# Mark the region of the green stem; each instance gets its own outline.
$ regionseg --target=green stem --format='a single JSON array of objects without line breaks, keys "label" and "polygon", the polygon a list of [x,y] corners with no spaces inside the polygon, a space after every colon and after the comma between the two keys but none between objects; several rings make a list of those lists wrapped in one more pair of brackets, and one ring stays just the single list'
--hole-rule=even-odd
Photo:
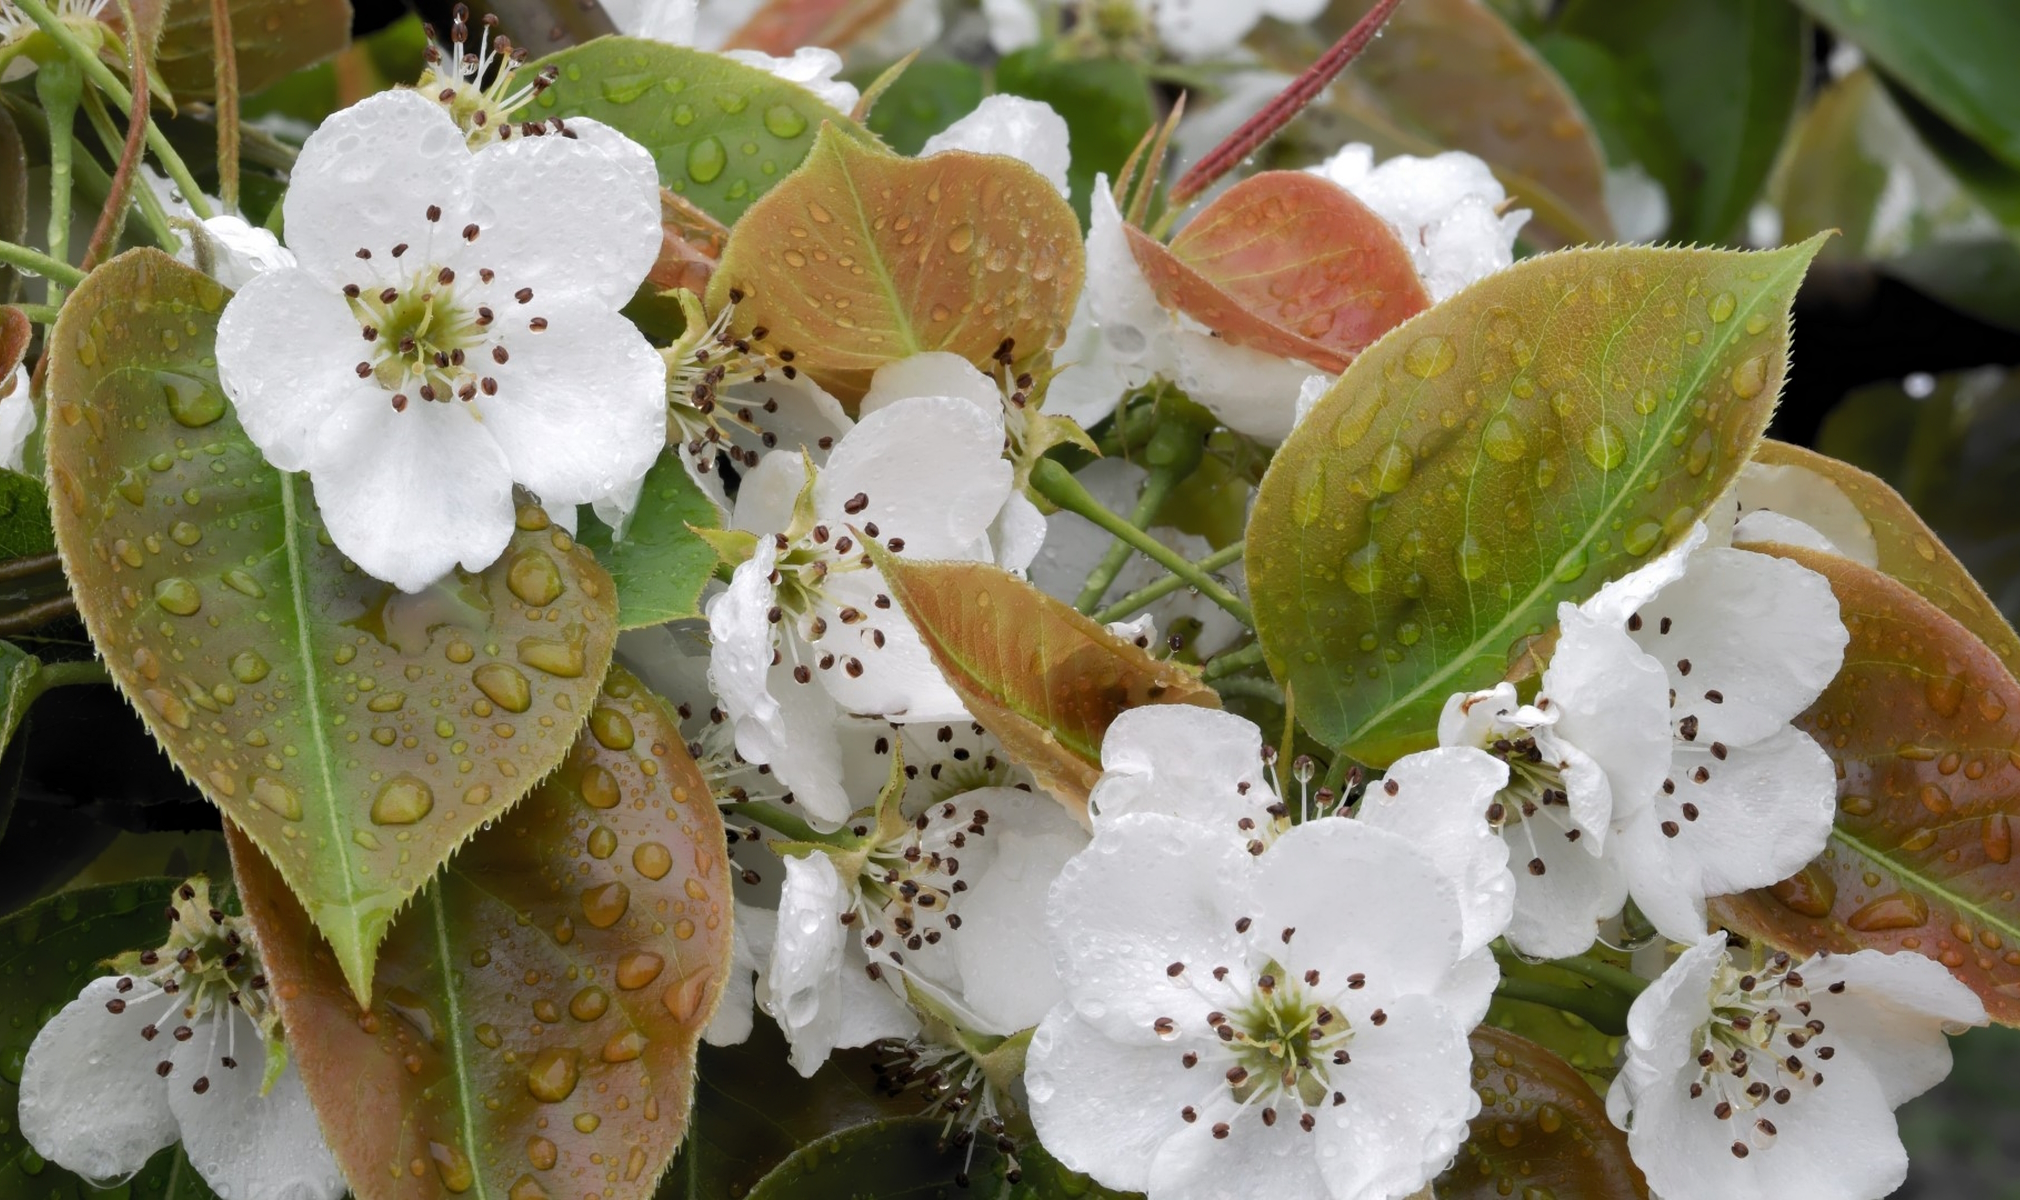
[{"label": "green stem", "polygon": [[[1074,606],[1083,613],[1093,613],[1134,551],[1126,541],[1115,539],[1090,575]],[[1151,471],[1129,518],[1129,525],[1140,530],[1149,528],[1165,502],[1182,480],[1182,475],[1170,468]]]},{"label": "green stem", "polygon": [[[1186,582],[1174,575],[1168,575],[1125,596],[1110,606],[1092,614],[1092,620],[1105,624],[1122,620],[1135,614],[1161,598],[1186,586]],[[1202,572],[1216,572],[1243,558],[1245,544],[1239,541],[1197,561],[1194,566]]]},{"label": "green stem", "polygon": [[18,308],[32,323],[50,325],[54,324],[60,312],[58,306],[38,304],[17,304],[12,306]]},{"label": "green stem", "polygon": [[1103,506],[1086,490],[1064,465],[1052,459],[1041,459],[1031,473],[1031,486],[1057,506],[1082,516],[1120,539],[1194,588],[1235,617],[1245,626],[1253,629],[1253,617],[1248,607],[1222,584],[1197,568],[1185,558]]},{"label": "green stem", "polygon": [[44,689],[68,686],[110,684],[111,678],[103,663],[95,660],[43,663],[37,674],[37,682]]},{"label": "green stem", "polygon": [[[169,224],[167,214],[153,188],[143,180],[131,189],[131,198],[154,235],[158,246],[172,256],[182,247],[181,239]],[[85,111],[107,154],[117,161],[124,150],[124,142],[97,92],[93,91],[85,94]]]},{"label": "green stem", "polygon": [[1349,755],[1336,751],[1320,784],[1320,788],[1329,789],[1337,796],[1342,794],[1347,773],[1353,763]]},{"label": "green stem", "polygon": [[[59,45],[93,85],[123,108],[131,105],[132,93],[112,71],[42,0],[10,0]],[[186,165],[155,122],[150,119],[146,135],[147,143],[166,172],[176,184],[199,219],[207,219],[214,215],[204,194]]]},{"label": "green stem", "polygon": [[772,805],[758,802],[741,802],[720,805],[724,816],[743,819],[766,827],[794,841],[815,843],[832,842],[832,835],[822,834],[810,825]]},{"label": "green stem", "polygon": [[1625,1035],[1628,1004],[1615,993],[1600,989],[1568,987],[1503,976],[1494,993],[1503,998],[1523,1001],[1557,1009],[1578,1016],[1600,1032],[1612,1036]]},{"label": "green stem", "polygon": [[1263,649],[1259,643],[1253,643],[1240,649],[1217,655],[1206,663],[1202,672],[1203,679],[1211,681],[1264,662],[1265,658]]},{"label": "green stem", "polygon": [[1222,696],[1243,695],[1277,704],[1283,704],[1283,691],[1273,680],[1259,677],[1238,676],[1214,680],[1214,687]]},{"label": "green stem", "polygon": [[[52,61],[43,65],[36,74],[36,90],[46,118],[49,137],[49,211],[46,245],[50,258],[68,262],[70,226],[73,218],[72,199],[75,121],[84,81],[72,63]],[[53,277],[47,283],[47,302],[61,306],[65,287]]]},{"label": "green stem", "polygon": [[1570,958],[1550,960],[1547,965],[1580,976],[1612,991],[1631,997],[1639,996],[1651,982],[1628,970],[1600,960],[1582,956]]},{"label": "green stem", "polygon": [[0,240],[0,263],[39,275],[67,288],[73,288],[83,281],[85,274],[66,262],[51,257],[31,248]]}]

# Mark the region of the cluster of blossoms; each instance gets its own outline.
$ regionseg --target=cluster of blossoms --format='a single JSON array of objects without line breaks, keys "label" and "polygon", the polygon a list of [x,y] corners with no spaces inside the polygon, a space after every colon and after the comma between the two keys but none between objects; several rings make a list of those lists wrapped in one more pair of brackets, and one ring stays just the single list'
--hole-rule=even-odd
[{"label": "cluster of blossoms", "polygon": [[[516,74],[524,55],[459,18],[419,87],[380,93],[328,119],[302,146],[283,205],[287,245],[233,217],[189,222],[188,259],[237,291],[218,326],[217,373],[246,432],[273,467],[305,474],[334,544],[364,572],[411,592],[496,562],[513,534],[516,491],[533,494],[567,525],[582,505],[621,531],[649,470],[668,449],[722,511],[725,566],[700,620],[627,634],[618,656],[679,707],[690,751],[725,810],[738,872],[733,979],[706,1037],[736,1044],[767,1014],[809,1077],[838,1050],[883,1044],[892,1088],[919,1091],[959,1146],[1011,1140],[1022,1121],[1064,1166],[1155,1200],[1264,1195],[1380,1200],[1417,1194],[1451,1163],[1481,1110],[1469,1044],[1502,979],[1496,952],[1543,961],[1656,938],[1683,948],[1641,992],[1607,1108],[1662,1197],[1879,1196],[1906,1172],[1890,1112],[1947,1071],[1946,1033],[1987,1019],[1978,999],[1930,960],[1865,952],[1795,961],[1710,928],[1706,899],[1774,884],[1823,852],[1836,805],[1832,760],[1794,721],[1837,675],[1849,639],[1828,581],[1795,562],[1743,548],[1767,540],[1871,556],[1780,509],[1770,472],[1756,471],[1677,547],[1560,612],[1540,676],[1448,698],[1433,747],[1316,788],[1309,760],[1284,761],[1243,716],[1179,703],[1129,709],[1107,728],[1084,812],[1054,800],[970,712],[893,596],[880,556],[991,564],[1071,601],[1107,545],[1077,515],[1045,512],[1019,487],[1021,432],[1038,383],[943,352],[892,361],[847,408],[765,339],[683,293],[686,333],[659,347],[623,312],[653,268],[663,241],[660,173],[647,149],[593,119],[524,119],[549,79]],[[172,940],[89,985],[37,1038],[22,1077],[22,1130],[41,1153],[97,1180],[129,1174],[178,1135],[215,1188],[240,1200],[342,1193],[245,932],[192,882],[171,912]],[[1259,444],[1285,439],[1330,377],[1310,364],[1235,345],[1162,304],[1132,252],[1106,178],[1091,195],[1086,284],[1042,395],[1045,412],[1095,427],[1131,395],[1174,387]],[[1390,226],[1434,301],[1509,267],[1525,220],[1483,162],[1461,153],[1383,161],[1357,144],[1315,168]],[[1067,191],[1067,125],[1045,104],[996,97],[924,150],[1009,155]],[[1095,4],[1117,37],[1149,32],[1184,57],[1219,54],[1262,16],[1306,19],[1318,4]],[[1118,633],[1146,648],[1183,620],[1197,649],[1218,650],[1240,634],[1224,613],[1181,591]],[[708,43],[710,5],[611,5],[617,24],[642,37]],[[831,54],[748,57],[846,113],[858,100]],[[990,36],[1011,50],[1047,15],[1033,0],[988,0]],[[0,445],[18,446],[35,419],[20,375],[0,386]],[[1117,461],[1081,473],[1089,487],[1128,497],[1142,469]],[[1190,560],[1205,541],[1154,530]]]}]

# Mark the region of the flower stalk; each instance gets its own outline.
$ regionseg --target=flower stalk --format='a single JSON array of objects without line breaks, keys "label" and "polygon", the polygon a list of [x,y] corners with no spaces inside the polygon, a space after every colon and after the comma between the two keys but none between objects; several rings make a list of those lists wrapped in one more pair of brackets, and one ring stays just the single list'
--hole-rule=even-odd
[{"label": "flower stalk", "polygon": [[1066,468],[1055,460],[1045,459],[1034,467],[1031,478],[1032,487],[1055,505],[1084,517],[1166,569],[1249,627],[1253,628],[1253,616],[1247,605],[1220,583],[1156,539],[1100,504]]}]

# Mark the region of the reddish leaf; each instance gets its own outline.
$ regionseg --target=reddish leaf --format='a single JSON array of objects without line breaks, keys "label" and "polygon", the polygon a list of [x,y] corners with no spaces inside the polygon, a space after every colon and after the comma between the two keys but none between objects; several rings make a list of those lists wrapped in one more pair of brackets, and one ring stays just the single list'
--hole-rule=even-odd
[{"label": "reddish leaf", "polygon": [[2014,825],[2020,811],[2020,685],[1991,651],[1970,631],[1904,584],[1845,558],[1779,546],[1775,550],[1830,579],[1852,638],[1839,676],[1798,723],[1838,764],[1839,811],[1830,843],[1820,858],[1781,884],[1713,902],[1714,917],[1731,928],[1791,950],[1847,952],[1868,948],[1921,954],[1939,961],[1983,998],[1994,1021],[2020,1025],[2020,864],[2013,863]]},{"label": "reddish leaf", "polygon": [[[300,68],[336,54],[348,44],[352,17],[349,0],[229,0],[228,8],[240,89],[246,95],[279,81]],[[180,100],[208,100],[214,98],[215,82],[212,0],[165,0],[155,63],[162,83]]]},{"label": "reddish leaf", "polygon": [[702,296],[721,258],[730,231],[712,216],[668,189],[661,188],[662,242],[659,256],[647,278],[646,286],[657,291],[683,288]]},{"label": "reddish leaf", "polygon": [[1306,362],[1334,373],[1384,333],[1431,304],[1402,241],[1386,223],[1343,188],[1304,172],[1272,171],[1243,180],[1197,214],[1166,249],[1134,227],[1126,227],[1138,262],[1164,306],[1184,312],[1231,343]]},{"label": "reddish leaf", "polygon": [[473,838],[394,926],[380,953],[372,1007],[361,1012],[332,956],[276,873],[242,835],[232,832],[234,867],[286,1027],[289,1047],[348,1179],[359,1200],[419,1200],[456,1192],[491,1197],[649,1197],[684,1134],[693,1096],[695,1050],[730,971],[730,882],[723,830],[712,796],[664,703],[616,669],[565,765],[496,825]]},{"label": "reddish leaf", "polygon": [[789,56],[802,46],[821,46],[841,49],[889,18],[899,6],[899,0],[768,0],[726,41],[724,49],[753,49],[780,56]]},{"label": "reddish leaf", "polygon": [[1490,1026],[1482,1026],[1471,1035],[1476,1083],[1483,1109],[1471,1122],[1469,1138],[1452,1167],[1434,1183],[1437,1200],[1499,1200],[1508,1196],[1552,1197],[1556,1200],[1623,1200],[1648,1197],[1646,1182],[1630,1159],[1624,1133],[1610,1124],[1603,1102],[1576,1070],[1538,1044]]},{"label": "reddish leaf", "polygon": [[4,387],[10,374],[23,361],[33,336],[33,325],[20,309],[9,306],[0,306],[0,387]]}]

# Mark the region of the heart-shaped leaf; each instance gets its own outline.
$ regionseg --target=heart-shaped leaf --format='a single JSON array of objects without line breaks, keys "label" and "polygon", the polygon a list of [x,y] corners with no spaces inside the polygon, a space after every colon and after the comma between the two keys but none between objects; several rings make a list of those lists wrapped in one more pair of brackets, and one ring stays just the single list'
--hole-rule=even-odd
[{"label": "heart-shaped leaf", "polygon": [[1087,795],[1101,774],[1100,745],[1107,726],[1126,709],[1153,703],[1180,703],[1219,708],[1218,695],[1185,666],[1159,661],[1068,606],[993,565],[964,562],[907,561],[869,543],[892,594],[921,635],[936,664],[977,721],[994,734],[1006,752],[1062,803],[1084,813]]},{"label": "heart-shaped leaf", "polygon": [[[228,10],[236,56],[238,84],[243,94],[255,92],[348,46],[353,14],[348,0],[229,0]],[[156,52],[156,68],[161,82],[180,100],[209,100],[215,97],[213,0],[168,0]]]},{"label": "heart-shaped leaf", "polygon": [[1798,722],[1838,764],[1838,812],[1831,839],[1821,858],[1775,886],[1712,902],[1717,921],[1800,953],[1866,949],[1920,953],[1941,963],[1982,998],[1995,1022],[2020,1026],[2020,865],[2014,862],[2015,823],[2020,823],[2020,766],[2012,750],[2020,740],[2020,684],[1978,637],[1906,585],[1852,561],[1819,552],[1781,547],[1776,550],[1829,578],[1851,637],[1840,674]]},{"label": "heart-shaped leaf", "polygon": [[297,1064],[358,1200],[476,1196],[649,1198],[686,1130],[694,1086],[695,1051],[731,970],[731,884],[722,824],[707,783],[687,752],[674,714],[623,670],[614,670],[566,764],[518,807],[467,844],[394,927],[379,957],[375,1003],[361,1012],[333,958],[266,861],[234,834],[234,862]]},{"label": "heart-shaped leaf", "polygon": [[408,596],[361,573],[333,547],[316,514],[307,479],[271,469],[246,437],[216,381],[212,346],[224,289],[153,250],[134,250],[99,269],[69,298],[54,334],[47,443],[57,540],[87,628],[114,678],[178,766],[270,856],[332,944],[360,996],[368,996],[373,951],[393,916],[467,836],[516,802],[565,755],[608,663],[615,636],[615,588],[588,553],[529,506],[503,557],[483,574],[458,572],[424,592]]},{"label": "heart-shaped leaf", "polygon": [[1471,1034],[1475,1084],[1483,1105],[1454,1164],[1434,1182],[1437,1200],[1497,1200],[1511,1196],[1548,1196],[1560,1200],[1624,1200],[1648,1197],[1647,1184],[1629,1157],[1625,1133],[1611,1125],[1603,1101],[1577,1071],[1539,1044],[1485,1024]]},{"label": "heart-shaped leaf", "polygon": [[1430,299],[1401,240],[1386,222],[1341,187],[1304,171],[1271,171],[1243,180],[1195,215],[1167,248],[1133,226],[1125,226],[1136,260],[1164,307],[1180,310],[1231,343],[1298,360],[1335,374],[1379,336],[1430,306]]},{"label": "heart-shaped leaf", "polygon": [[725,225],[733,225],[750,205],[793,172],[807,156],[823,123],[832,125],[842,137],[869,141],[871,136],[802,86],[718,54],[643,39],[603,38],[558,52],[527,66],[528,74],[552,67],[557,81],[542,93],[529,111],[544,116],[591,117],[624,133],[653,154],[663,184]]},{"label": "heart-shaped leaf", "polygon": [[688,475],[676,450],[667,450],[645,476],[638,503],[621,540],[613,540],[612,530],[593,515],[584,516],[580,530],[581,543],[591,549],[613,577],[617,587],[619,628],[630,629],[700,616],[699,599],[718,562],[716,551],[693,530],[718,528],[721,516],[714,503]]},{"label": "heart-shaped leaf", "polygon": [[[107,972],[103,961],[132,950],[159,945],[168,926],[164,910],[179,879],[148,880],[78,889],[40,901],[0,921],[0,972],[9,982],[0,999],[6,1034],[0,1053],[0,1195],[61,1200],[90,1200],[111,1195],[39,1156],[20,1134],[17,1120],[18,1088],[27,1049],[42,1026],[92,979]],[[125,1185],[134,1200],[215,1200],[177,1145],[161,1151]]]},{"label": "heart-shaped leaf", "polygon": [[1082,286],[1084,255],[1077,218],[1051,183],[1015,158],[951,151],[915,161],[864,145],[827,126],[800,171],[753,206],[735,228],[709,291],[709,310],[718,311],[739,294],[733,325],[742,333],[763,327],[766,347],[795,354],[794,365],[847,403],[862,397],[877,367],[926,351],[949,351],[994,374],[994,357],[1007,339],[1022,362],[1052,347],[1062,335]]},{"label": "heart-shaped leaf", "polygon": [[[1768,439],[1761,444],[1754,458],[1758,463],[1810,472],[1832,485],[1865,517],[1877,547],[1877,569],[1913,590],[1969,630],[2001,659],[2008,671],[2020,676],[2020,638],[1984,589],[1899,493],[1879,478],[1842,461],[1799,446]],[[1803,519],[1802,511],[1789,511],[1787,515]]]},{"label": "heart-shaped leaf", "polygon": [[1449,695],[1500,680],[1520,642],[1553,626],[1558,602],[1581,600],[1679,537],[1728,487],[1760,438],[1786,372],[1789,306],[1818,240],[1772,252],[1623,248],[1565,251],[1526,260],[1473,286],[1397,329],[1359,357],[1283,445],[1262,482],[1251,520],[1247,556],[1258,634],[1304,725],[1322,741],[1378,765],[1433,741],[1438,716]]}]

